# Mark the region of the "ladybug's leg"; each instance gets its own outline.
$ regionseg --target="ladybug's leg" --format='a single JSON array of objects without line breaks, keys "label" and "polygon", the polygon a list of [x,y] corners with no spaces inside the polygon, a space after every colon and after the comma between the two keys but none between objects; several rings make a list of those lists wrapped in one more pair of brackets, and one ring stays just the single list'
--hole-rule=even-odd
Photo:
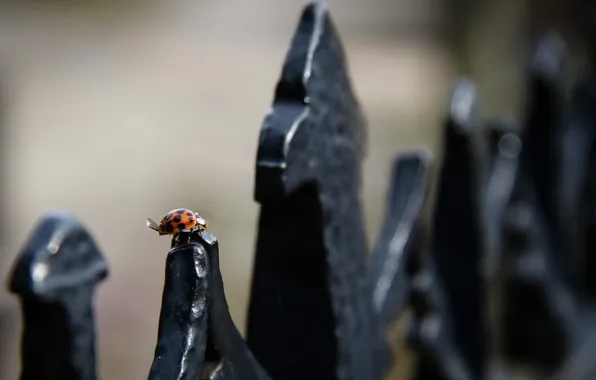
[{"label": "ladybug's leg", "polygon": [[182,239],[182,231],[176,231],[172,236],[172,248],[179,246]]},{"label": "ladybug's leg", "polygon": [[201,231],[199,225],[196,225],[193,229],[192,234],[198,234],[199,237],[201,237]]},{"label": "ladybug's leg", "polygon": [[183,230],[179,230],[178,235],[178,239],[177,243],[179,244],[182,242],[186,243],[190,243],[191,241],[192,229],[185,229]]}]

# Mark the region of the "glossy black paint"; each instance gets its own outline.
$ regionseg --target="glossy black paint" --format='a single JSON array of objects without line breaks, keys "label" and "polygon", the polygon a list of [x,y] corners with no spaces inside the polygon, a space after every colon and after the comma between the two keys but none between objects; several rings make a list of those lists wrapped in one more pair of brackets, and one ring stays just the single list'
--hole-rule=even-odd
[{"label": "glossy black paint", "polygon": [[257,155],[255,198],[261,205],[252,290],[247,328],[247,342],[268,371],[276,379],[330,378],[361,379],[369,376],[373,359],[368,349],[371,324],[369,285],[366,276],[366,245],[359,197],[362,160],[366,134],[360,109],[351,89],[342,47],[324,3],[318,2],[307,6],[301,17],[277,85],[272,109],[263,122]]},{"label": "glossy black paint", "polygon": [[479,202],[480,164],[481,160],[476,149],[474,138],[479,129],[477,92],[473,83],[463,80],[455,86],[449,105],[444,130],[444,153],[442,166],[439,173],[436,204],[434,209],[431,254],[432,260],[436,265],[437,280],[444,285],[443,298],[450,311],[453,331],[453,342],[467,362],[472,376],[478,377],[482,371],[484,354],[482,336],[482,310],[481,299],[482,285],[480,265],[481,255],[480,215]]},{"label": "glossy black paint", "polygon": [[10,282],[10,290],[20,298],[23,314],[23,330],[21,346],[22,366],[20,380],[46,379],[51,380],[96,380],[96,359],[95,324],[92,306],[97,285],[108,276],[107,264],[92,237],[76,218],[69,214],[60,212],[52,212],[43,216],[15,261]]},{"label": "glossy black paint", "polygon": [[148,379],[197,379],[202,369],[206,350],[208,318],[209,268],[209,262],[205,248],[198,244],[190,244],[173,248],[168,254],[166,261],[165,283],[163,292],[157,343],[153,362]]},{"label": "glossy black paint", "polygon": [[184,243],[172,247],[166,261],[166,272],[157,344],[153,363],[148,379],[186,379],[269,380],[268,376],[256,361],[236,328],[228,311],[219,264],[219,251],[216,237],[207,231],[201,234],[193,232],[190,236],[190,242],[186,243],[188,235],[181,239]]}]

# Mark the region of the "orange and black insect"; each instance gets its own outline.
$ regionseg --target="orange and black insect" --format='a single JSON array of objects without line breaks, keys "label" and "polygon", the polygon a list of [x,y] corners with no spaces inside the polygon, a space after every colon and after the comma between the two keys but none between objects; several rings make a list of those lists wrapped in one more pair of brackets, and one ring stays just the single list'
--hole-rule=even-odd
[{"label": "orange and black insect", "polygon": [[181,208],[170,211],[166,215],[161,221],[159,225],[151,219],[147,217],[147,227],[157,231],[159,235],[176,235],[182,232],[187,233],[198,231],[199,233],[205,231],[207,227],[207,221],[198,213],[188,209]]}]

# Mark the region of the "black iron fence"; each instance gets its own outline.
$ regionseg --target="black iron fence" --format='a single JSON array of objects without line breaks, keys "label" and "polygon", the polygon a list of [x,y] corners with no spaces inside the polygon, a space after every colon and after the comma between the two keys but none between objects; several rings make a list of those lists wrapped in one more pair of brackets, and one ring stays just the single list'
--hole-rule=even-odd
[{"label": "black iron fence", "polygon": [[[190,243],[174,245],[168,254],[157,344],[148,379],[292,380],[297,379],[381,380],[396,366],[409,366],[408,380],[537,379],[578,380],[596,378],[596,317],[594,310],[596,261],[592,256],[596,229],[593,168],[596,136],[596,74],[593,67],[575,84],[571,99],[566,102],[560,76],[565,47],[559,36],[550,33],[539,43],[528,71],[528,102],[523,120],[484,120],[479,112],[475,84],[467,79],[456,83],[444,122],[444,156],[439,167],[433,168],[434,158],[425,150],[396,156],[384,224],[372,254],[367,253],[360,200],[361,167],[366,148],[366,133],[362,114],[350,84],[341,42],[323,3],[307,4],[293,39],[275,93],[272,111],[265,117],[257,150],[255,197],[261,206],[246,338],[241,337],[229,314],[219,262],[218,240],[211,234],[192,235]],[[98,284],[108,276],[108,268],[90,233],[72,215],[53,213],[43,216],[14,265],[10,288],[21,300],[24,324],[21,346],[22,380],[96,380],[93,298]],[[392,348],[401,339],[417,359],[406,361]],[[430,205],[427,198],[434,173],[438,174],[436,199]],[[389,333],[399,320],[408,327],[399,338]]]}]

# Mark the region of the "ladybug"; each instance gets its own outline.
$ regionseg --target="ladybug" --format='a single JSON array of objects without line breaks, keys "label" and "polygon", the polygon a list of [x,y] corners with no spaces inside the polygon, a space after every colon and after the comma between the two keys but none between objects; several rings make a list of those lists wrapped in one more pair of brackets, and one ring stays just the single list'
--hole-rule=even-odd
[{"label": "ladybug", "polygon": [[188,209],[181,208],[179,209],[175,209],[167,213],[158,225],[156,222],[149,218],[146,219],[147,227],[158,232],[159,235],[177,235],[182,232],[185,233],[189,233],[197,231],[200,233],[206,230],[207,226],[207,221],[198,213]]}]

